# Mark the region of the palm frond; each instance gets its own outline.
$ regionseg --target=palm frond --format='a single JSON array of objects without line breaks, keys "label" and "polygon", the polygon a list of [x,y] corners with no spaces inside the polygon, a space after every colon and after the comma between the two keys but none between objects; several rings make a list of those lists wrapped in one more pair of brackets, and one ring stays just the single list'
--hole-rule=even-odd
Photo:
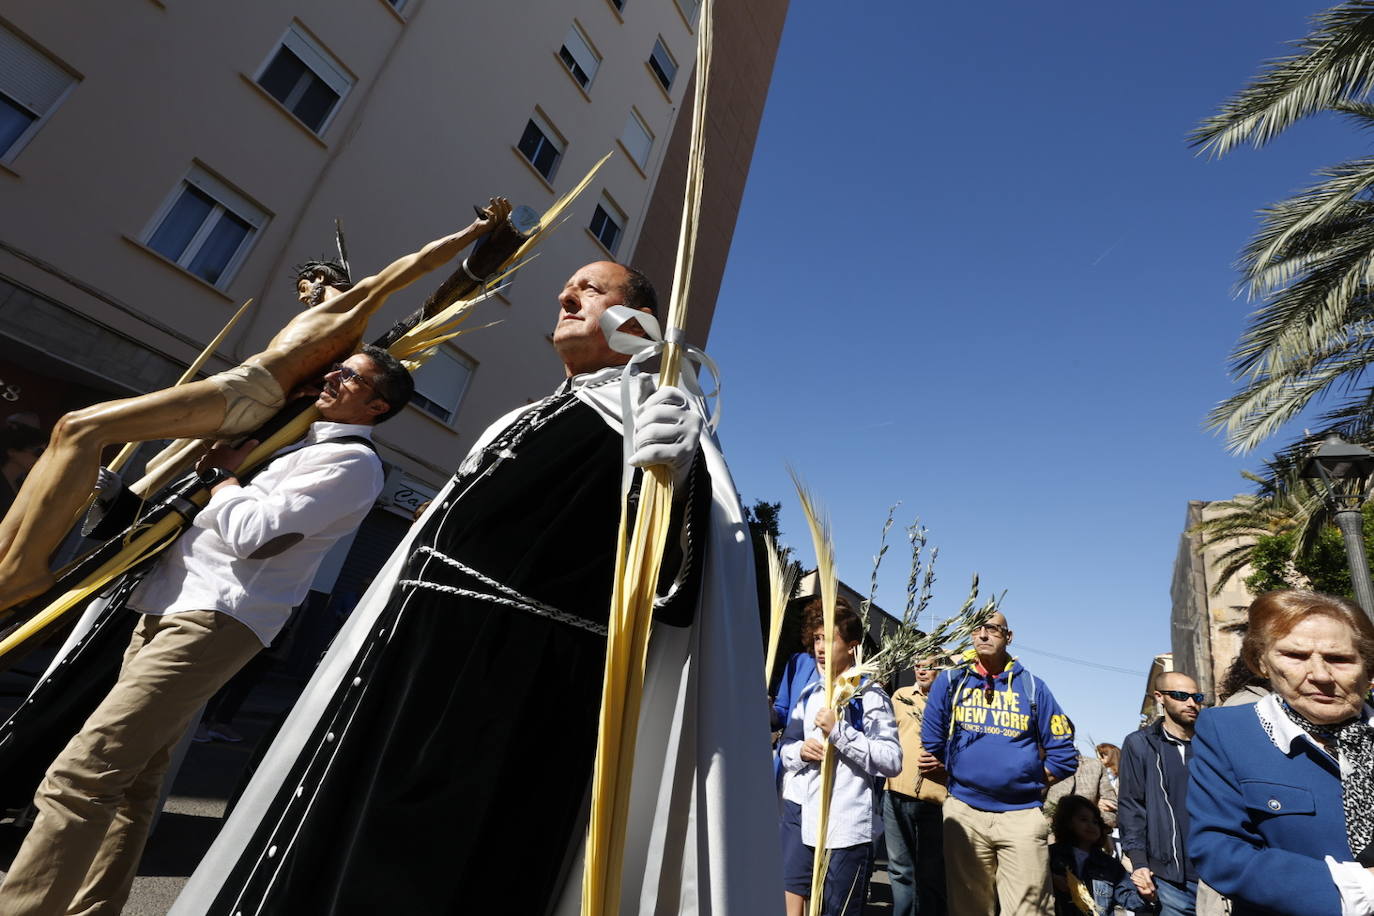
[{"label": "palm frond", "polygon": [[1252,450],[1305,408],[1315,399],[1339,388],[1354,389],[1374,359],[1374,329],[1352,329],[1349,340],[1334,340],[1310,355],[1314,365],[1306,366],[1296,362],[1281,366],[1273,373],[1265,372],[1246,380],[1242,388],[1213,408],[1206,420],[1207,427],[1225,430],[1230,450],[1241,453]]},{"label": "palm frond", "polygon": [[1358,129],[1374,129],[1374,105],[1361,99],[1351,99],[1335,103],[1329,107]]},{"label": "palm frond", "polygon": [[1297,542],[1302,540],[1301,532],[1309,528],[1319,531],[1326,518],[1322,499],[1309,482],[1297,476],[1295,469],[1291,468],[1274,476],[1266,477],[1243,471],[1243,476],[1258,487],[1262,492],[1211,503],[1208,508],[1217,514],[1205,518],[1190,530],[1199,537],[1201,547],[1217,551],[1212,558],[1217,577],[1211,591],[1215,596],[1249,564],[1259,538],[1298,532]]},{"label": "palm frond", "polygon": [[[1299,271],[1312,272],[1320,265],[1336,268],[1358,264],[1362,253],[1368,255],[1368,239],[1353,231],[1368,226],[1369,206],[1362,198],[1374,187],[1374,157],[1361,157],[1316,172],[1321,181],[1262,211],[1260,229],[1241,255],[1240,265],[1249,278],[1252,295],[1267,295],[1280,280]],[[1278,267],[1284,260],[1298,258],[1300,263],[1288,268]]]},{"label": "palm frond", "polygon": [[1297,53],[1269,61],[1252,83],[1223,103],[1217,114],[1207,118],[1189,135],[1189,144],[1216,158],[1247,142],[1259,148],[1301,119],[1351,100],[1362,98],[1374,88],[1374,3],[1369,0],[1349,0],[1314,16],[1311,33],[1294,44]]}]

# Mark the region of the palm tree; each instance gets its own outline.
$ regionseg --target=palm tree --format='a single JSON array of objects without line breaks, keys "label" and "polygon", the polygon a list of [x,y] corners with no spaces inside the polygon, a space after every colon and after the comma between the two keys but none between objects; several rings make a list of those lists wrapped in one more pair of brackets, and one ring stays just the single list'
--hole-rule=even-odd
[{"label": "palm tree", "polygon": [[[1210,412],[1208,426],[1226,429],[1229,445],[1236,451],[1250,451],[1311,403],[1337,391],[1346,398],[1322,418],[1323,427],[1311,439],[1336,431],[1355,441],[1368,441],[1374,433],[1374,389],[1362,383],[1364,372],[1374,360],[1374,159],[1371,155],[1318,171],[1319,183],[1263,211],[1260,229],[1241,255],[1242,289],[1261,303],[1231,357],[1241,389]],[[1362,128],[1374,127],[1374,106],[1364,100],[1374,91],[1374,0],[1351,0],[1315,16],[1312,33],[1295,44],[1296,53],[1267,63],[1260,75],[1193,131],[1189,141],[1206,153],[1220,157],[1245,142],[1260,147],[1302,118],[1328,111],[1341,113]]]},{"label": "palm tree", "polygon": [[1329,520],[1322,501],[1305,481],[1290,480],[1288,486],[1276,485],[1274,478],[1243,471],[1241,475],[1256,485],[1256,493],[1211,503],[1208,507],[1223,513],[1202,519],[1192,530],[1201,537],[1201,546],[1220,548],[1216,560],[1218,576],[1211,594],[1219,594],[1229,580],[1249,564],[1259,538],[1295,532],[1295,555],[1309,548]]}]

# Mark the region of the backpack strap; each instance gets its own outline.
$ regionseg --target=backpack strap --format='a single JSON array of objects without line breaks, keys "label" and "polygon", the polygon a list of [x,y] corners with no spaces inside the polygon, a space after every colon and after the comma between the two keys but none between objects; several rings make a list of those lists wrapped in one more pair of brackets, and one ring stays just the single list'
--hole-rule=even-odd
[{"label": "backpack strap", "polygon": [[363,445],[375,454],[379,453],[376,445],[370,437],[353,434],[329,439],[314,444],[335,443],[351,443]]},{"label": "backpack strap", "polygon": [[956,685],[951,678],[951,686],[948,693],[947,722],[947,742],[952,741],[956,728],[956,721],[954,713],[959,694],[972,674],[972,670],[966,662],[962,667],[962,676]]},{"label": "backpack strap", "polygon": [[332,443],[346,443],[363,445],[381,460],[375,444],[369,437],[353,434],[323,440],[296,448],[291,448],[286,451],[279,451],[243,477],[239,478],[242,483],[246,484],[269,467],[278,460],[315,446]]}]

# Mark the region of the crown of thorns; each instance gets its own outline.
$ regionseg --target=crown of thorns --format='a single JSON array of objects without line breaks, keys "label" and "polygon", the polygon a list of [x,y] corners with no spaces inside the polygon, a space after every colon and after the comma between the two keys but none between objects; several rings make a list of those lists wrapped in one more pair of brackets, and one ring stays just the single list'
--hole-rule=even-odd
[{"label": "crown of thorns", "polygon": [[317,274],[322,275],[326,284],[342,291],[348,290],[353,284],[348,271],[338,260],[308,260],[294,267],[294,275],[297,280]]}]

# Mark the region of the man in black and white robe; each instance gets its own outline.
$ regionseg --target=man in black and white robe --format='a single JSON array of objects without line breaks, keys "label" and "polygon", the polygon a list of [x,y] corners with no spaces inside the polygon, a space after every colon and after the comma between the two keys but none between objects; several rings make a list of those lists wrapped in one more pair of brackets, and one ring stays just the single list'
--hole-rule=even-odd
[{"label": "man in black and white robe", "polygon": [[[506,913],[576,912],[603,672],[623,469],[620,368],[628,358],[610,348],[597,321],[614,304],[653,311],[653,290],[641,275],[620,265],[601,261],[578,270],[563,290],[553,339],[569,376],[553,395],[493,423],[363,598],[172,913],[460,913],[497,894]],[[626,850],[622,913],[766,913],[780,910],[782,895],[764,704],[757,701],[762,667],[750,543],[732,481],[711,435],[700,437],[702,405],[678,389],[662,388],[635,408],[633,464],[669,463],[677,483],[673,527],[651,642]]]}]

